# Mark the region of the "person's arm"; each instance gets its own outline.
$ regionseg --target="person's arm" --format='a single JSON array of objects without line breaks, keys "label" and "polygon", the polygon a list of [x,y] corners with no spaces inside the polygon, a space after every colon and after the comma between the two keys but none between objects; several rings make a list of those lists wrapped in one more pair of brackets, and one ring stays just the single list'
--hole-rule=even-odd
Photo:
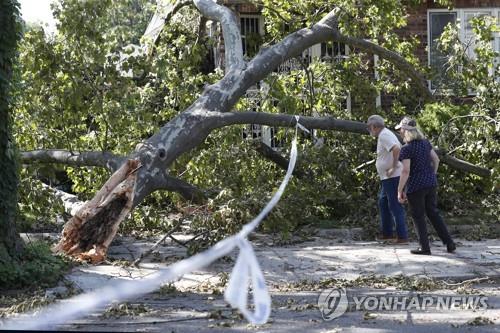
[{"label": "person's arm", "polygon": [[402,159],[403,169],[401,173],[399,182],[398,187],[398,202],[403,203],[407,200],[406,195],[404,191],[405,186],[409,177],[410,169],[410,163],[411,163],[410,159],[404,159],[403,161]]},{"label": "person's arm", "polygon": [[397,167],[399,162],[399,158],[400,150],[399,144],[394,144],[389,151],[392,153],[393,159],[393,165],[387,171],[387,175],[389,178],[393,174]]},{"label": "person's arm", "polygon": [[436,174],[437,174],[438,169],[440,161],[440,160],[436,152],[432,149],[431,149],[430,153],[431,159],[431,163],[433,167],[435,175]]}]

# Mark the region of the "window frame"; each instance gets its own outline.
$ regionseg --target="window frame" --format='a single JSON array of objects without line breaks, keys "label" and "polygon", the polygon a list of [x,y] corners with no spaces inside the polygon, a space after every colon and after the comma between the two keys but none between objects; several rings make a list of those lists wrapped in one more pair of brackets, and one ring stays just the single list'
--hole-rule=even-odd
[{"label": "window frame", "polygon": [[[258,21],[258,33],[260,36],[264,36],[265,31],[264,18],[262,15],[256,14],[248,14],[244,13],[246,14],[241,14],[239,15],[240,23],[240,31],[242,42],[242,49],[246,50],[246,35],[243,34],[241,24],[241,20],[246,19],[257,19]],[[242,56],[246,57],[248,56],[247,52],[245,51],[244,51]]]},{"label": "window frame", "polygon": [[[496,17],[500,25],[500,7],[468,7],[466,8],[454,8],[450,10],[442,8],[434,9],[428,9],[426,17],[427,19],[427,54],[428,66],[431,66],[431,13],[455,13],[457,22],[460,23],[459,39],[463,42],[467,42],[466,24],[467,26],[465,19],[467,14],[471,13],[488,12],[491,16]],[[500,53],[500,33],[496,33],[493,35],[492,46],[495,51]],[[432,89],[432,81],[428,79],[428,86],[430,91],[433,93],[438,89]],[[470,95],[475,95],[475,92],[469,92]],[[500,57],[498,57],[500,63]]]}]

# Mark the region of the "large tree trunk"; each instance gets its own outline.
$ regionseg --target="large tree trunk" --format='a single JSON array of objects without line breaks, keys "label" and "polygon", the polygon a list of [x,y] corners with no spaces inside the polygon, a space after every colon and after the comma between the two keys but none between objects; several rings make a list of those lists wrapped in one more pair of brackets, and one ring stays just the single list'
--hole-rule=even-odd
[{"label": "large tree trunk", "polygon": [[16,231],[15,224],[15,219],[17,207],[18,165],[16,160],[17,156],[14,141],[11,133],[12,129],[9,98],[9,82],[11,78],[12,70],[12,62],[15,55],[20,28],[17,22],[18,16],[18,5],[16,0],[0,0],[0,22],[2,22],[2,28],[0,31],[0,60],[0,265],[18,257],[22,249],[22,242]]}]

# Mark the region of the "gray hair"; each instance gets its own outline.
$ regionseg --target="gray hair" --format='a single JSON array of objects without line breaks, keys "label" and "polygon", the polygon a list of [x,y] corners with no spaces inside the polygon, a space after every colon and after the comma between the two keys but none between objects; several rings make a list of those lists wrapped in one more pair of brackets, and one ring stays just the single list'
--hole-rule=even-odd
[{"label": "gray hair", "polygon": [[385,127],[385,122],[383,118],[379,115],[372,115],[368,118],[367,123],[369,125],[373,125],[376,127]]}]

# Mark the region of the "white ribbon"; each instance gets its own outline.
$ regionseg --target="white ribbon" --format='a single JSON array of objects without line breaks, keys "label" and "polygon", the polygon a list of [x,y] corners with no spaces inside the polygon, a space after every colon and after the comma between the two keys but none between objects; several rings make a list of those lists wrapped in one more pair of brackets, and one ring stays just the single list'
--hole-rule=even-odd
[{"label": "white ribbon", "polygon": [[[230,253],[235,247],[239,247],[240,252],[230,278],[225,294],[226,301],[232,306],[239,309],[243,315],[250,323],[259,325],[267,322],[271,309],[271,301],[262,271],[256,257],[251,244],[247,239],[248,234],[254,230],[277,203],[281,197],[291,177],[297,158],[297,127],[303,128],[299,123],[299,116],[295,116],[296,121],[295,136],[293,140],[290,155],[290,160],[286,174],[278,190],[257,217],[249,223],[243,226],[242,230],[237,234],[220,241],[210,248],[189,258],[182,260],[140,280],[124,281],[113,282],[103,288],[62,301],[39,310],[33,315],[28,318],[9,319],[0,324],[0,329],[25,330],[36,330],[47,329],[85,315],[92,311],[96,311],[113,301],[121,301],[151,292],[168,282],[174,281],[186,274],[204,267],[221,257]],[[250,282],[253,294],[254,312],[250,311],[247,307],[249,287]]]},{"label": "white ribbon", "polygon": [[[295,136],[293,140],[287,172],[278,190],[258,216],[251,222],[244,226],[240,232],[235,236],[238,238],[238,245],[240,249],[240,253],[232,272],[228,287],[225,292],[225,300],[232,306],[239,309],[245,318],[253,324],[261,324],[266,323],[269,317],[271,309],[271,301],[261,269],[252,247],[246,236],[255,229],[276,204],[280,199],[292,175],[296,163],[297,155],[297,127],[309,132],[308,130],[299,123],[299,116],[295,116],[296,120],[296,125]],[[253,301],[255,309],[253,313],[248,310],[247,306],[249,282],[251,281],[253,294]]]},{"label": "white ribbon", "polygon": [[[266,286],[265,280],[250,242],[246,239],[240,239],[239,242],[240,253],[237,260],[230,277],[229,284],[225,292],[225,299],[233,307],[238,308],[245,318],[250,322],[258,325],[266,323],[271,311],[271,299]],[[247,309],[248,291],[250,281],[251,280],[255,310],[253,313]]]}]

